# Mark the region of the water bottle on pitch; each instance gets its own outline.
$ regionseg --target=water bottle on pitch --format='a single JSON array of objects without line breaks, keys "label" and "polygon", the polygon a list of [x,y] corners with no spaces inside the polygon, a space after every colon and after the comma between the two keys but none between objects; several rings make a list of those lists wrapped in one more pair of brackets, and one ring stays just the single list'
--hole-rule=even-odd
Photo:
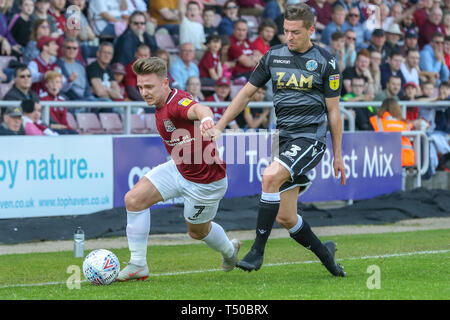
[{"label": "water bottle on pitch", "polygon": [[77,228],[74,234],[74,257],[77,258],[83,258],[84,256],[84,242],[85,236],[84,231],[80,228],[82,227],[77,227]]}]

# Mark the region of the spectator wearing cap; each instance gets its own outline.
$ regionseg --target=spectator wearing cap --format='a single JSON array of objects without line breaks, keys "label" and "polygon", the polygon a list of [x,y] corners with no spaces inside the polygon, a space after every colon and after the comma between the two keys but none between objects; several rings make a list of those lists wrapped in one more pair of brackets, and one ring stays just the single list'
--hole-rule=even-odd
[{"label": "spectator wearing cap", "polygon": [[126,75],[125,66],[118,62],[111,64],[111,69],[113,73],[114,78],[117,83],[119,87],[120,93],[122,97],[121,99],[113,99],[116,101],[124,101],[129,100],[124,80]]},{"label": "spectator wearing cap", "polygon": [[371,40],[367,49],[371,52],[374,51],[378,52],[381,54],[383,63],[386,59],[386,53],[385,49],[386,37],[385,31],[381,29],[376,29],[372,32],[371,39]]},{"label": "spectator wearing cap", "polygon": [[406,56],[408,50],[413,49],[418,49],[418,33],[417,31],[413,29],[410,29],[406,31],[404,39],[404,43],[402,47],[401,47],[403,55]]},{"label": "spectator wearing cap", "polygon": [[[220,102],[231,101],[230,97],[231,87],[231,82],[229,78],[222,77],[217,80],[214,88],[215,92],[214,94],[206,97],[204,101],[215,102]],[[219,121],[224,113],[226,108],[212,107],[212,110],[214,114],[214,118],[215,122]],[[238,123],[234,120],[226,127],[230,128],[239,129]]]},{"label": "spectator wearing cap", "polygon": [[356,32],[356,37],[355,46],[356,52],[364,48],[367,48],[370,42],[371,36],[371,31],[364,25],[360,21],[360,12],[357,7],[353,7],[348,10],[347,19],[344,23],[342,28],[343,32],[350,29]]},{"label": "spectator wearing cap", "polygon": [[310,1],[306,1],[306,2],[310,7],[315,9],[316,14],[317,18],[315,26],[315,27],[320,33],[332,20],[333,6],[326,0],[308,0]]},{"label": "spectator wearing cap", "polygon": [[143,44],[136,49],[135,55],[135,59],[125,66],[125,73],[126,71],[124,82],[128,98],[134,101],[144,101],[140,94],[137,88],[137,77],[132,68],[132,66],[136,60],[140,59],[149,58],[151,55],[150,49],[147,45]]},{"label": "spectator wearing cap", "polygon": [[11,107],[7,108],[3,114],[3,121],[0,125],[0,135],[25,135],[24,129],[22,125],[22,121],[23,113],[21,107],[17,106],[18,107]]},{"label": "spectator wearing cap", "polygon": [[334,32],[338,31],[343,32],[343,26],[345,22],[346,17],[346,13],[345,8],[339,5],[337,5],[333,7],[332,17],[332,21],[323,29],[321,36],[321,42],[326,45],[330,45],[331,40],[331,36]]},{"label": "spectator wearing cap", "polygon": [[436,32],[437,33],[433,33],[430,43],[425,45],[423,49],[420,52],[420,59],[419,64],[421,71],[433,72],[436,73],[436,86],[440,86],[439,85],[441,81],[448,81],[449,74],[449,70],[445,62],[443,46],[444,44],[444,35]]},{"label": "spectator wearing cap", "polygon": [[21,102],[21,107],[23,111],[23,125],[26,135],[41,136],[58,136],[59,134],[49,128],[42,122],[41,117],[42,111],[42,107],[39,101],[25,100]]},{"label": "spectator wearing cap", "polygon": [[394,51],[401,51],[401,47],[399,43],[399,41],[403,38],[403,34],[398,24],[394,23],[389,26],[387,30],[385,30],[386,34],[386,42],[384,46],[385,54],[387,55],[384,57],[390,57],[391,52]]},{"label": "spectator wearing cap", "polygon": [[[57,52],[58,50],[57,39],[53,38],[49,36],[41,36],[37,41],[37,47],[41,53],[37,57],[28,64],[28,69],[30,70],[32,77],[32,90],[39,94],[44,88],[43,78],[46,72],[54,70],[60,72],[59,64],[58,66],[57,61]],[[66,79],[64,79],[63,84],[66,84]]]},{"label": "spectator wearing cap", "polygon": [[420,54],[418,49],[416,48],[412,48],[414,49],[409,49],[407,52],[406,57],[400,68],[401,72],[405,79],[405,84],[408,83],[413,83],[417,85],[417,87],[420,83],[419,70],[420,72],[419,64],[420,58]]},{"label": "spectator wearing cap", "polygon": [[96,100],[92,93],[87,77],[86,69],[81,62],[76,59],[80,50],[79,42],[73,38],[65,38],[62,47],[62,56],[57,61],[63,75],[69,80],[70,86],[67,86],[63,91],[64,95],[70,100],[92,101]]},{"label": "spectator wearing cap", "polygon": [[7,100],[11,101],[14,100],[18,100],[23,101],[21,100],[31,99],[34,101],[39,101],[39,97],[35,92],[31,90],[32,83],[30,70],[28,69],[26,65],[19,65],[14,72],[14,83],[11,89],[7,92],[3,98],[3,100]]},{"label": "spectator wearing cap", "polygon": [[138,47],[143,44],[147,45],[150,49],[150,52],[156,52],[158,48],[154,37],[145,31],[146,21],[147,23],[146,16],[143,12],[136,11],[131,14],[129,21],[129,26],[117,40],[114,46],[114,55],[113,62],[118,62],[125,66],[135,59],[135,53]]},{"label": "spectator wearing cap", "polygon": [[442,18],[443,16],[441,8],[431,8],[428,18],[419,29],[419,42],[418,40],[419,48],[422,49],[426,44],[430,43],[433,33],[437,32],[442,33],[445,37],[445,28],[442,22]]}]

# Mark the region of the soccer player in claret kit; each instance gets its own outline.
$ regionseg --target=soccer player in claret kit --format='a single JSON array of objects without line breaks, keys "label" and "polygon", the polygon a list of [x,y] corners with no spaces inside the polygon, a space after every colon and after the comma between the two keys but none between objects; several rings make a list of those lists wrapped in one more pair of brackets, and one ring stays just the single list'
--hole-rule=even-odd
[{"label": "soccer player in claret kit", "polygon": [[258,270],[262,266],[265,246],[275,220],[283,227],[287,229],[291,237],[300,244],[313,252],[333,276],[346,276],[341,266],[335,262],[336,244],[331,241],[321,242],[313,232],[308,224],[297,212],[298,198],[311,184],[306,174],[320,162],[326,147],[327,118],[330,126],[334,157],[333,165],[335,177],[340,177],[340,182],[343,186],[346,182],[345,171],[341,153],[342,135],[342,126],[339,105],[341,87],[340,74],[336,60],[325,50],[311,43],[310,38],[314,32],[314,14],[306,3],[286,7],[284,29],[287,43],[272,47],[260,61],[246,84],[226,109],[225,113],[215,126],[217,131],[213,138],[217,139],[228,123],[234,119],[247,105],[257,90],[271,80],[274,94],[273,98],[277,120],[277,128],[279,132],[279,145],[272,145],[272,151],[278,147],[278,155],[273,154],[274,161],[264,170],[262,181],[262,191],[257,220],[256,238],[249,253],[236,266],[246,271]]},{"label": "soccer player in claret kit", "polygon": [[147,241],[150,229],[150,207],[158,202],[181,196],[184,198],[184,216],[190,237],[204,242],[208,246],[222,255],[222,267],[224,271],[231,271],[235,266],[241,244],[237,239],[229,240],[223,228],[213,221],[219,204],[227,189],[226,165],[219,158],[215,142],[202,138],[202,135],[214,129],[213,113],[208,107],[194,101],[187,92],[170,88],[165,61],[157,57],[137,60],[133,65],[133,70],[137,76],[137,86],[141,95],[147,104],[156,106],[155,116],[157,128],[166,148],[172,159],[150,170],[125,196],[125,204],[127,212],[127,222],[126,231],[131,257],[129,262],[119,275],[117,281],[144,280],[150,275],[147,263]]}]

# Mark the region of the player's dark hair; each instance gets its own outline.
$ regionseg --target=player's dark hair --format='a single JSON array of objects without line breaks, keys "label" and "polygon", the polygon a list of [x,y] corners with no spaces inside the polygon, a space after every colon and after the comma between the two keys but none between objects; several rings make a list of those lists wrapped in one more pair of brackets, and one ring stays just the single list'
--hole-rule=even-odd
[{"label": "player's dark hair", "polygon": [[285,20],[294,21],[303,21],[303,26],[307,29],[311,28],[314,24],[315,18],[315,16],[313,12],[309,6],[304,3],[299,3],[301,4],[289,5],[287,8],[284,15]]},{"label": "player's dark hair", "polygon": [[136,75],[144,75],[155,74],[161,78],[167,78],[167,67],[166,63],[162,58],[156,57],[149,57],[151,58],[139,59],[133,63],[132,69]]}]

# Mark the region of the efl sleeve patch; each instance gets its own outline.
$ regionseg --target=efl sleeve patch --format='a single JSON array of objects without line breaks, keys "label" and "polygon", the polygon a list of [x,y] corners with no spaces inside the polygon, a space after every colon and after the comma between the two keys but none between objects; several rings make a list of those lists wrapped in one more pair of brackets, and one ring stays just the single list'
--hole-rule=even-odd
[{"label": "efl sleeve patch", "polygon": [[338,73],[337,75],[333,75],[329,76],[329,85],[330,89],[334,90],[335,91],[339,89],[340,80],[340,76]]},{"label": "efl sleeve patch", "polygon": [[190,105],[191,102],[192,104],[193,100],[186,98],[184,98],[180,100],[179,99],[178,104],[186,107]]}]

